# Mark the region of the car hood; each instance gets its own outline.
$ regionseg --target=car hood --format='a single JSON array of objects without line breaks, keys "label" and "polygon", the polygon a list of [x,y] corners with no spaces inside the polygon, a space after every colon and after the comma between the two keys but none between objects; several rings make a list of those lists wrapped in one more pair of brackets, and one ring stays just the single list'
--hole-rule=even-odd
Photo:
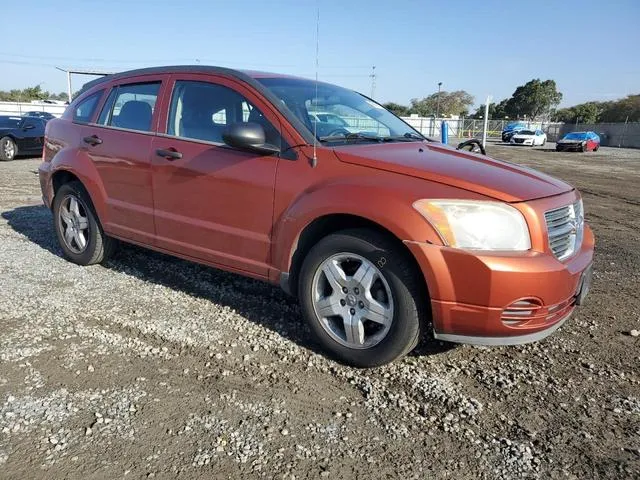
[{"label": "car hood", "polygon": [[416,177],[453,186],[506,202],[518,202],[561,194],[574,189],[570,185],[540,172],[521,166],[464,151],[459,151],[445,145],[434,143],[405,142],[401,143],[355,145],[337,146],[334,151],[341,161]]},{"label": "car hood", "polygon": [[536,137],[536,135],[532,134],[531,135],[527,134],[516,134],[511,138],[519,138],[528,139],[532,139]]},{"label": "car hood", "polygon": [[586,139],[561,139],[556,143],[580,143],[585,142],[588,140]]}]

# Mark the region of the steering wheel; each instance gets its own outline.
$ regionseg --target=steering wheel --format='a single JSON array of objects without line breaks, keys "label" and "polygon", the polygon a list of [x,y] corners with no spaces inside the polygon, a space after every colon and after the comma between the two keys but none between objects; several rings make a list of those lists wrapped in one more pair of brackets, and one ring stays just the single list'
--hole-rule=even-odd
[{"label": "steering wheel", "polygon": [[340,135],[347,135],[352,132],[350,132],[347,130],[343,128],[337,128],[327,133],[329,134],[325,135],[329,137]]},{"label": "steering wheel", "polygon": [[486,155],[486,151],[482,144],[479,140],[474,138],[461,143],[457,145],[457,150],[466,150],[475,153],[481,153],[482,155]]}]

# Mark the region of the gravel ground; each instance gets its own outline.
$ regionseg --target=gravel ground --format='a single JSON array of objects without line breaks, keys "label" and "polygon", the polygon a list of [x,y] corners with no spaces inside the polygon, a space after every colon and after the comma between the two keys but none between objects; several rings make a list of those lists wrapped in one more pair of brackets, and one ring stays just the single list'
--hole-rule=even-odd
[{"label": "gravel ground", "polygon": [[412,355],[392,365],[373,370],[355,370],[326,359],[313,344],[295,303],[275,287],[126,245],[106,265],[82,268],[63,260],[54,238],[50,213],[41,203],[36,171],[39,159],[22,159],[0,165],[0,478],[398,478],[640,478],[640,305],[638,283],[640,224],[640,151],[606,149],[586,154],[490,145],[490,154],[535,167],[571,182],[582,190],[588,219],[597,236],[594,285],[588,303],[551,338],[533,345],[499,348],[456,346],[426,339]]}]

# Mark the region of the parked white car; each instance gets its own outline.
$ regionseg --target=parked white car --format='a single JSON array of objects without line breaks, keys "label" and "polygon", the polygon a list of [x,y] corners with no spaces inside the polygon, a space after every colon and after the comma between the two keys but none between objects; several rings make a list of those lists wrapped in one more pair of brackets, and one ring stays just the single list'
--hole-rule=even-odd
[{"label": "parked white car", "polygon": [[512,136],[510,142],[511,144],[532,146],[542,146],[546,144],[547,138],[546,134],[541,130],[522,130]]}]

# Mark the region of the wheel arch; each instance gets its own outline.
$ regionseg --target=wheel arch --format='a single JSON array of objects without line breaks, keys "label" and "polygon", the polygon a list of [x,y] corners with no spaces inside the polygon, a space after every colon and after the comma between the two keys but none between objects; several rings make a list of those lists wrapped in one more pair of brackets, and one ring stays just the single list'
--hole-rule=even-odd
[{"label": "wheel arch", "polygon": [[82,183],[79,177],[70,171],[63,169],[59,169],[53,173],[51,181],[52,181],[52,184],[54,196],[62,185],[75,181]]},{"label": "wheel arch", "polygon": [[362,216],[349,213],[331,213],[316,218],[306,225],[300,233],[291,251],[290,258],[290,265],[288,273],[281,281],[281,286],[290,294],[297,298],[298,290],[299,276],[304,260],[309,252],[321,239],[339,231],[355,229],[366,229],[374,231],[383,235],[395,245],[400,253],[408,259],[414,268],[420,280],[420,285],[428,299],[428,286],[426,280],[414,255],[398,236],[381,224]]},{"label": "wheel arch", "polygon": [[78,152],[74,152],[70,149],[64,149],[56,154],[51,163],[51,171],[49,181],[51,185],[53,195],[52,200],[59,187],[70,181],[77,181],[82,184],[102,225],[108,221],[107,215],[106,202],[107,197],[105,189],[99,174],[93,162],[87,157]]}]

